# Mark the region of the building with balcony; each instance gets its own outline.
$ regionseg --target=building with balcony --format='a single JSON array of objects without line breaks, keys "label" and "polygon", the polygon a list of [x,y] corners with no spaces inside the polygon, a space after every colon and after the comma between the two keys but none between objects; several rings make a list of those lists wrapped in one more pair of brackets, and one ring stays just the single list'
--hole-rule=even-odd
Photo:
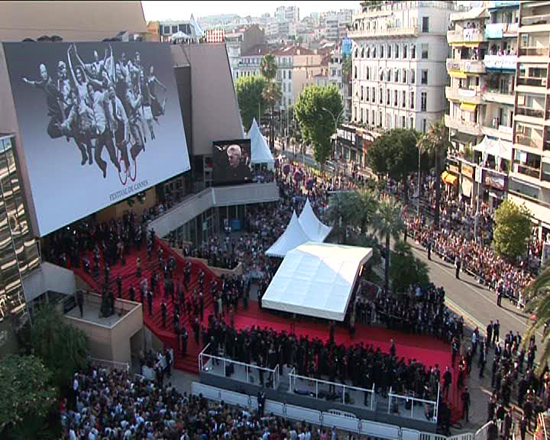
[{"label": "building with balcony", "polygon": [[447,173],[457,178],[452,180],[458,195],[474,204],[482,200],[494,208],[506,197],[506,184],[511,162],[515,97],[514,93],[517,64],[517,40],[518,2],[488,2],[486,6],[451,15],[450,29],[447,34],[451,57],[447,59],[446,66],[450,79],[450,86],[446,88],[445,94],[449,102],[449,114],[444,120],[450,132],[453,148],[449,155]]},{"label": "building with balcony", "polygon": [[242,55],[247,52],[255,46],[262,45],[265,43],[265,35],[263,30],[256,25],[255,25],[239,29],[233,32],[225,34],[225,41],[232,74],[234,79],[237,78]]},{"label": "building with balcony", "polygon": [[550,65],[550,4],[546,2],[526,1],[519,4],[519,14],[518,42],[519,48],[515,108],[513,153],[509,184],[509,197],[516,202],[527,206],[543,237],[550,233],[550,111],[548,76]]},{"label": "building with balcony", "polygon": [[354,16],[352,28],[348,35],[352,40],[352,110],[351,121],[371,128],[373,133],[394,128],[412,128],[424,133],[432,123],[441,120],[446,110],[445,87],[448,83],[444,65],[448,54],[446,38],[447,26],[451,13],[459,9],[454,2],[432,1],[428,2],[404,1],[402,2],[385,2],[377,6],[371,6],[364,8],[363,12]]}]

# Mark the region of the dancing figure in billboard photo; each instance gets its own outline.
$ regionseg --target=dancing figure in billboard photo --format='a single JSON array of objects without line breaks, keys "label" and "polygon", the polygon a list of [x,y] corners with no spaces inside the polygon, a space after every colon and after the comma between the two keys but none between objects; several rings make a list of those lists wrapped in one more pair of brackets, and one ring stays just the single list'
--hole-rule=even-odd
[{"label": "dancing figure in billboard photo", "polygon": [[119,174],[121,183],[136,179],[138,155],[144,150],[149,137],[151,141],[155,139],[154,122],[160,125],[159,118],[164,115],[166,99],[158,96],[158,87],[166,94],[168,88],[155,76],[155,66],[144,63],[139,52],[135,52],[132,59],[128,59],[125,52],[116,55],[111,45],[105,48],[103,58],[97,50],[93,50],[89,62],[79,53],[75,44],[68,46],[65,58],[56,60],[56,79],[50,76],[46,63],[40,63],[39,68],[40,80],[31,80],[24,76],[23,81],[27,84],[45,91],[49,120],[46,130],[51,139],[66,137],[67,142],[74,141],[81,155],[81,166],[96,164],[106,179],[109,165],[102,157],[103,150],[107,150],[110,161]]}]

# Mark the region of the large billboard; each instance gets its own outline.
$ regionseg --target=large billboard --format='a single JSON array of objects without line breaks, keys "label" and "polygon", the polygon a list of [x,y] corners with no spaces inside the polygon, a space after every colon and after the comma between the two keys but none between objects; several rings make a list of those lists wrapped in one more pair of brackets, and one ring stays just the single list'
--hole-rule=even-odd
[{"label": "large billboard", "polygon": [[143,42],[61,43],[4,43],[4,49],[21,136],[18,154],[31,195],[29,202],[33,205],[38,235],[42,236],[189,169],[189,159],[169,45]]},{"label": "large billboard", "polygon": [[250,139],[238,139],[234,140],[216,141],[213,144],[213,178],[214,184],[237,184],[246,182],[250,182],[254,179],[251,168],[251,143]]}]

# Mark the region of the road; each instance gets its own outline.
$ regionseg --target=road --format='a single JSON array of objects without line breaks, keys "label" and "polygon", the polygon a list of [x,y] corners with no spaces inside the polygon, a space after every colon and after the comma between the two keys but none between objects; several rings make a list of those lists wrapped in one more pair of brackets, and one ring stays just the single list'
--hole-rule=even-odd
[{"label": "road", "polygon": [[[466,323],[473,328],[478,327],[485,333],[485,329],[490,320],[499,320],[501,325],[500,335],[502,339],[511,329],[515,334],[518,330],[523,335],[530,322],[528,316],[507,300],[503,299],[501,308],[496,305],[496,296],[494,292],[477,283],[475,278],[463,272],[460,273],[460,279],[455,279],[455,269],[453,265],[444,261],[432,252],[432,261],[427,260],[427,251],[418,244],[409,239],[414,255],[428,264],[431,280],[435,285],[445,287],[447,305],[456,312],[464,316]],[[536,338],[540,341],[542,335],[539,331]]]}]

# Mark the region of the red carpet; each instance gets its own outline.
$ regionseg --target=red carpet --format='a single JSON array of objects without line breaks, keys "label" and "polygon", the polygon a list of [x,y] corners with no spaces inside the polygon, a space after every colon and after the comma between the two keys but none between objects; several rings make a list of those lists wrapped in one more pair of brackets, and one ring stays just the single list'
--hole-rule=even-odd
[{"label": "red carpet", "polygon": [[[395,342],[397,356],[416,360],[429,367],[438,364],[442,374],[452,361],[450,346],[432,336],[408,334],[379,327],[371,327],[357,323],[355,336],[352,340],[347,329],[336,326],[335,331],[335,342],[346,345],[363,342],[378,347],[385,352],[389,352],[391,339]],[[144,323],[158,338],[173,349],[175,354],[174,367],[198,375],[198,355],[201,349],[194,341],[190,318],[185,311],[181,316],[183,323],[189,334],[187,356],[182,356],[178,348],[172,324],[173,305],[169,297],[166,302],[168,311],[166,325],[166,329],[162,329],[161,301],[164,293],[157,293],[154,298],[153,307],[153,317],[149,316],[147,304],[143,306]],[[115,278],[120,275],[122,282],[123,298],[129,299],[128,289],[133,285],[136,291],[136,301],[140,300],[139,283],[145,276],[150,281],[151,275],[158,267],[156,249],[150,262],[147,258],[146,249],[144,245],[140,252],[133,251],[126,259],[126,265],[117,264],[111,268],[111,281],[116,296]],[[276,315],[271,312],[261,310],[256,301],[249,301],[249,307],[244,311],[241,306],[235,313],[234,322],[237,329],[255,326],[289,332],[291,328],[291,319]],[[198,286],[197,272],[202,268],[205,273],[204,282],[205,294],[204,326],[208,317],[213,311],[210,290],[210,281],[216,277],[203,263],[193,262],[191,280],[185,295],[186,302],[191,300],[193,289]],[[315,337],[326,341],[329,337],[329,324],[297,319],[294,325],[294,330],[297,335],[308,335],[310,339]],[[452,411],[452,423],[458,421],[461,416],[460,392],[457,388],[458,369],[453,369],[453,386],[449,396],[449,401]],[[160,240],[156,241],[164,250],[164,257],[173,256],[176,261],[175,280],[182,280],[185,259]],[[94,289],[100,291],[100,284],[81,268],[74,271]],[[140,257],[142,265],[142,277],[138,279],[135,272],[136,257]],[[157,291],[163,292],[163,281]],[[103,277],[102,269],[99,278]]]}]

